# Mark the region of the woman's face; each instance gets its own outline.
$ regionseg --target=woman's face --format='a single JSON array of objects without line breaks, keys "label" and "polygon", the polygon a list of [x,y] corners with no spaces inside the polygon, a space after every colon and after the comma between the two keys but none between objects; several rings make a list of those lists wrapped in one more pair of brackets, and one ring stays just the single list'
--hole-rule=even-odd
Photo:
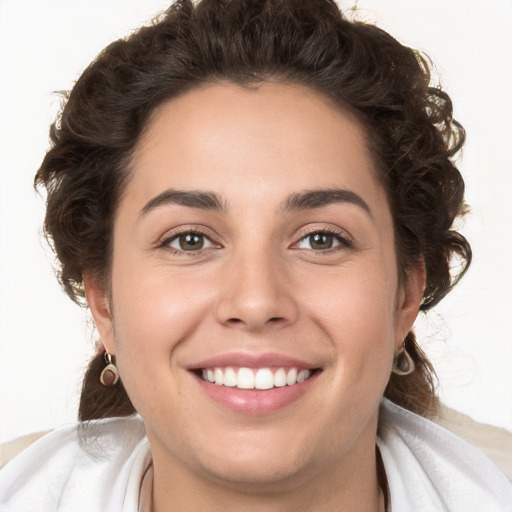
[{"label": "woman's face", "polygon": [[86,279],[87,294],[103,343],[116,357],[122,380],[134,405],[144,420],[156,465],[184,469],[222,481],[263,483],[330,472],[340,461],[374,457],[378,405],[391,371],[392,359],[416,317],[424,283],[422,270],[411,271],[406,287],[398,286],[392,219],[384,191],[366,149],[363,130],[356,120],[312,91],[296,85],[265,84],[253,89],[220,83],[195,90],[165,104],[156,111],[134,154],[131,178],[120,201],[115,221],[110,297],[108,302],[90,275]]}]

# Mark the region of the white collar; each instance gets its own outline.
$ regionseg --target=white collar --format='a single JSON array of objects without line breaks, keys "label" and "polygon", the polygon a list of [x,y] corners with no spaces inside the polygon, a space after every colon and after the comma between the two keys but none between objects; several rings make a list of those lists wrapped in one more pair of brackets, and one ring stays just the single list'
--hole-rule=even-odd
[{"label": "white collar", "polygon": [[512,485],[496,466],[480,452],[464,441],[442,427],[428,420],[383,399],[380,413],[379,432],[377,443],[381,452],[390,491],[392,512],[512,512]]}]

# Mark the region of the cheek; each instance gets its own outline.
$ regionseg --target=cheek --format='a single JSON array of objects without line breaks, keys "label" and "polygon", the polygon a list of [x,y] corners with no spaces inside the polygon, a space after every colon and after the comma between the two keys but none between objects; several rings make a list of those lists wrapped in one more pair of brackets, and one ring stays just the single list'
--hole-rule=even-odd
[{"label": "cheek", "polygon": [[[379,380],[386,380],[393,355],[395,342],[395,324],[396,316],[395,307],[396,281],[390,267],[382,268],[377,264],[362,268],[345,268],[334,273],[328,278],[317,281],[316,286],[306,281],[303,288],[308,290],[308,308],[314,320],[328,336],[336,353],[336,364],[340,365],[340,375],[346,380],[355,382],[371,373],[380,375]],[[367,379],[357,384],[365,383]]]},{"label": "cheek", "polygon": [[[141,266],[136,278],[122,275],[120,265],[112,288],[114,320],[114,334],[116,342],[116,358],[120,374],[128,394],[137,411],[145,418],[163,418],[163,422],[171,428],[175,428],[177,419],[173,416],[172,411],[194,406],[179,398],[181,374],[176,371],[181,347],[200,329],[210,301],[203,290],[191,285],[190,279],[175,278],[171,280],[156,268],[145,271]],[[163,390],[178,390],[178,393],[168,393]],[[161,397],[165,397],[165,407],[162,407]],[[200,414],[196,411],[189,414]]]},{"label": "cheek", "polygon": [[130,365],[130,371],[140,372],[147,371],[147,365],[154,365],[156,361],[170,361],[175,349],[196,330],[205,317],[211,299],[210,294],[214,287],[207,281],[196,278],[187,271],[171,273],[165,263],[148,264],[148,262],[118,258],[112,276],[112,296],[117,354],[120,367]]},{"label": "cheek", "polygon": [[[303,287],[309,308],[316,311],[316,315],[336,338],[336,333],[351,335],[349,339],[365,338],[370,337],[377,343],[393,330],[395,319],[395,301],[396,287],[392,272],[370,266],[361,269],[355,266],[337,270],[315,282],[305,282]],[[375,332],[381,332],[382,336],[375,337]]]}]

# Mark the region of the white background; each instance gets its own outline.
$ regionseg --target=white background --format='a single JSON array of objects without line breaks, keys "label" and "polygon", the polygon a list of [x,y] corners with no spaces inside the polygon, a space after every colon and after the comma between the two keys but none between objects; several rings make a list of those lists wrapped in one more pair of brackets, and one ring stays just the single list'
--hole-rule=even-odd
[{"label": "white background", "polygon": [[[44,201],[32,189],[33,176],[48,146],[48,128],[60,105],[55,91],[69,89],[87,64],[107,43],[131,31],[168,5],[164,0],[76,1],[0,0],[0,442],[32,431],[47,429],[75,420],[81,379],[95,339],[87,314],[63,295],[52,272],[53,259],[40,234]],[[512,429],[512,207],[512,101],[509,93],[512,81],[512,0],[366,0],[358,2],[360,17],[378,24],[404,43],[427,52],[435,61],[442,83],[454,100],[456,117],[468,130],[468,143],[460,165],[467,182],[467,198],[473,209],[462,230],[471,240],[475,254],[473,267],[459,288],[436,310],[418,322],[419,337],[439,372],[443,401],[479,420]],[[349,9],[355,0],[348,0],[341,5]]]}]

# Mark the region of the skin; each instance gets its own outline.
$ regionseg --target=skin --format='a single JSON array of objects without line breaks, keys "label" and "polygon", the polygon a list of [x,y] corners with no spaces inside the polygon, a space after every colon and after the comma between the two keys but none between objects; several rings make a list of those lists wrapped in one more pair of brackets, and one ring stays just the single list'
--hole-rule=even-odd
[{"label": "skin", "polygon": [[[390,375],[394,352],[398,352],[417,315],[425,283],[423,267],[412,269],[404,286],[398,284],[392,219],[387,199],[365,145],[365,133],[357,119],[302,86],[266,83],[253,89],[222,83],[195,90],[158,107],[136,149],[129,181],[115,216],[111,290],[104,292],[90,273],[85,275],[86,294],[104,346],[116,356],[120,375],[134,405],[144,420],[154,456],[154,511],[220,510],[224,511],[377,511],[382,498],[376,476],[375,444],[379,403]],[[300,398],[272,413],[249,415],[230,410],[212,400],[202,391],[197,377],[188,370],[192,364],[232,351],[256,354],[271,352],[302,359],[321,369]],[[282,207],[290,195],[318,189],[341,189],[359,196],[368,208],[350,201],[335,201],[319,207],[290,210]],[[213,211],[164,201],[152,208],[150,202],[168,190],[213,192],[220,197],[223,209]],[[179,250],[179,234],[198,229],[207,236],[200,251]],[[336,232],[330,248],[311,245],[311,233]]]}]

